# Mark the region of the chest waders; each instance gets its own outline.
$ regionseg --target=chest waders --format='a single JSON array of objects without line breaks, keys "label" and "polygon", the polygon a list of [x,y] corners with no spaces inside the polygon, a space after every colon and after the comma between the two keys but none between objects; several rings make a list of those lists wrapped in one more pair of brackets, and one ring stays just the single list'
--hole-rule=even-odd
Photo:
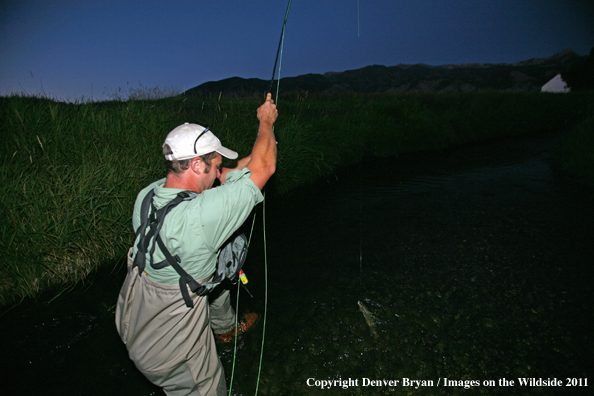
[{"label": "chest waders", "polygon": [[[238,235],[223,247],[219,255],[217,268],[211,281],[200,284],[182,268],[180,257],[176,254],[172,256],[159,234],[167,214],[182,202],[191,200],[198,196],[196,192],[185,191],[178,193],[176,197],[162,208],[157,210],[153,202],[154,188],[145,197],[142,202],[140,215],[141,223],[136,233],[137,247],[137,253],[132,267],[138,267],[138,275],[142,276],[146,263],[147,254],[152,268],[158,270],[171,265],[180,277],[179,282],[180,290],[187,307],[192,309],[194,305],[187,288],[201,296],[205,296],[224,280],[228,279],[235,284],[240,270],[246,258],[247,252],[247,238],[242,234]],[[157,245],[165,257],[164,261],[153,263],[153,255]]]}]

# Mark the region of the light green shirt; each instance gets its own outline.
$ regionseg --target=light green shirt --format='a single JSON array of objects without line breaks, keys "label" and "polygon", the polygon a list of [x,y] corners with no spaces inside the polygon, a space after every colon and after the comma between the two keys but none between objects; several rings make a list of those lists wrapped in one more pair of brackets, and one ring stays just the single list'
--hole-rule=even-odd
[{"label": "light green shirt", "polygon": [[[256,205],[263,200],[262,193],[250,178],[251,172],[245,168],[241,170],[234,170],[227,175],[225,184],[205,191],[192,200],[182,202],[168,213],[159,234],[172,255],[179,255],[182,268],[197,281],[212,276],[216,268],[218,251],[226,240],[241,226]],[[135,232],[141,224],[140,214],[142,202],[147,193],[155,188],[154,203],[158,210],[175,198],[184,189],[164,188],[165,178],[151,184],[140,192],[136,200],[133,215],[133,225]],[[150,280],[166,284],[179,284],[179,274],[170,266],[158,270],[151,268],[148,253],[145,271]],[[153,263],[158,263],[166,259],[157,246],[153,256]],[[136,240],[134,248],[135,256],[137,251]]]}]

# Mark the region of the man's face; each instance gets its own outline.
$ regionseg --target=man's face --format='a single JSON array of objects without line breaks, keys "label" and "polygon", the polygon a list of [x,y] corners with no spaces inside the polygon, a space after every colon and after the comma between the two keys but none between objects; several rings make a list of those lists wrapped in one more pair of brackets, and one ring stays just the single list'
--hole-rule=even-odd
[{"label": "man's face", "polygon": [[211,160],[211,165],[207,174],[205,171],[207,167],[203,160],[200,166],[202,172],[202,176],[200,180],[201,191],[203,191],[212,188],[213,185],[216,179],[220,178],[221,174],[220,170],[222,163],[222,156],[217,153],[216,157]]}]

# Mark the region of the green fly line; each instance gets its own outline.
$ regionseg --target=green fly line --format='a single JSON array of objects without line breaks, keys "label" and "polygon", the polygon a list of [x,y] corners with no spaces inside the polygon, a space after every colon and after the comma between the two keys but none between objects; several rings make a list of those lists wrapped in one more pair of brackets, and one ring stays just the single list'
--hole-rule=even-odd
[{"label": "green fly line", "polygon": [[[255,395],[258,393],[262,364],[265,336],[267,312],[268,289],[267,274],[267,253],[266,230],[265,205],[265,193],[264,191],[262,204],[264,261],[264,280],[265,286],[264,305],[263,326],[262,339]],[[284,38],[286,25],[292,0],[289,0],[286,11],[274,65],[269,89],[267,92],[272,93],[277,64],[278,62],[278,74],[275,101],[278,105],[278,98],[280,86],[280,76],[284,43]],[[233,361],[229,390],[229,396],[231,396],[234,374],[237,350],[237,332],[239,301],[239,293],[241,282],[238,282],[237,296],[235,318],[236,318],[235,331],[235,337]],[[248,242],[249,247],[255,223],[256,214],[255,212]],[[273,131],[274,133],[274,124]]]}]

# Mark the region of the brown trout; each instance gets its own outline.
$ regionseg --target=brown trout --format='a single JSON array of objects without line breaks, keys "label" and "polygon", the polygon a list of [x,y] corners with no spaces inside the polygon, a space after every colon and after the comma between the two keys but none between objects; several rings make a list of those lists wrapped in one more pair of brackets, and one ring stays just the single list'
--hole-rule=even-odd
[{"label": "brown trout", "polygon": [[366,304],[361,301],[358,301],[359,308],[363,315],[371,331],[372,336],[376,339],[378,339],[379,335],[376,330],[376,321]]}]

